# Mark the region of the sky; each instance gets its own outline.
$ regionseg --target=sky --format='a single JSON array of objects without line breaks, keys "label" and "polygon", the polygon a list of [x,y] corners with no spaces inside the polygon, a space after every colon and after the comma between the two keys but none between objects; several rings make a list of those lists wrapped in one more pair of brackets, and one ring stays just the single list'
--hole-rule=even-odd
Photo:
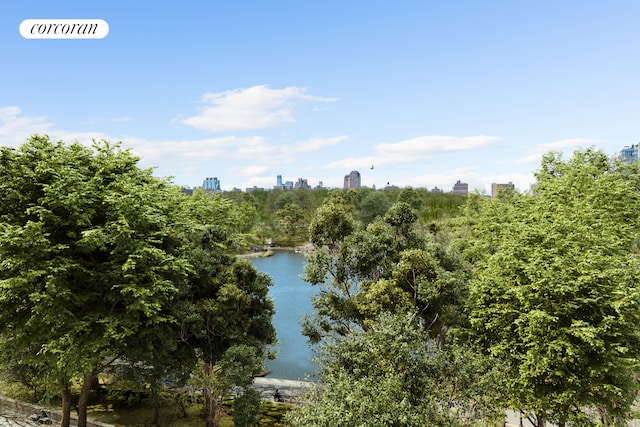
[{"label": "sky", "polygon": [[[305,178],[311,186],[342,187],[344,176],[354,169],[360,171],[363,186],[382,188],[388,184],[450,191],[457,180],[468,183],[469,188],[490,193],[491,183],[513,182],[521,192],[529,189],[543,154],[554,149],[569,158],[575,149],[595,147],[611,155],[640,140],[640,3],[636,0],[499,0],[295,1],[291,0],[150,2],[112,1],[4,1],[0,6],[0,145],[18,146],[34,134],[47,134],[53,139],[90,144],[92,139],[118,141],[141,157],[141,167],[155,167],[156,176],[171,176],[174,184],[200,187],[206,177],[218,177],[224,190],[252,187],[273,188],[278,174],[287,182]],[[24,19],[103,19],[110,29],[103,39],[26,39],[18,31]]]}]

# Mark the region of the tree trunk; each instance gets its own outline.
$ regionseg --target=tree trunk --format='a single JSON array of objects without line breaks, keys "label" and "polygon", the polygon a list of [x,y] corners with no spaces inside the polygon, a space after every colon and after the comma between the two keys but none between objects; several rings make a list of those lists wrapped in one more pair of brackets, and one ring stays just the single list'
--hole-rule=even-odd
[{"label": "tree trunk", "polygon": [[78,400],[78,420],[77,427],[87,427],[87,411],[89,395],[92,388],[95,382],[96,375],[92,373],[85,375],[83,384]]},{"label": "tree trunk", "polygon": [[536,418],[537,426],[535,427],[545,427],[545,425],[544,414],[536,414]]},{"label": "tree trunk", "polygon": [[66,387],[61,391],[62,407],[62,412],[61,416],[60,427],[70,427],[71,401],[71,393],[68,387]]},{"label": "tree trunk", "polygon": [[214,416],[214,405],[215,407],[213,393],[208,387],[204,387],[205,409],[205,415],[206,427],[218,427],[215,423]]},{"label": "tree trunk", "polygon": [[154,407],[154,413],[153,417],[152,426],[158,426],[159,424],[159,394],[158,389],[154,388],[150,391],[152,392]]}]

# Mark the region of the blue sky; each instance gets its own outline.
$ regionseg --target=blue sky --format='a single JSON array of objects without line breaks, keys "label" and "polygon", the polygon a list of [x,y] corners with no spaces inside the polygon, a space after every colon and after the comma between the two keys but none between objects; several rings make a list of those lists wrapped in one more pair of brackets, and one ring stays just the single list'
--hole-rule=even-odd
[{"label": "blue sky", "polygon": [[[528,189],[543,152],[561,150],[568,157],[575,149],[594,146],[611,154],[640,140],[640,2],[635,0],[437,1],[195,1],[182,2],[66,1],[6,1],[0,7],[0,144],[17,146],[34,133],[45,133],[58,140],[89,142],[92,138],[119,141],[142,157],[141,166],[156,166],[158,176],[172,176],[177,185],[200,186],[205,177],[219,177],[223,189],[274,186],[279,173],[285,181],[306,178],[311,185],[341,187],[344,175],[355,169],[361,172],[363,185],[381,187],[388,184],[449,190],[458,179],[488,193],[492,182],[512,182],[521,190]],[[109,25],[109,35],[101,40],[24,40],[17,30],[24,19],[83,18],[104,19]]]}]

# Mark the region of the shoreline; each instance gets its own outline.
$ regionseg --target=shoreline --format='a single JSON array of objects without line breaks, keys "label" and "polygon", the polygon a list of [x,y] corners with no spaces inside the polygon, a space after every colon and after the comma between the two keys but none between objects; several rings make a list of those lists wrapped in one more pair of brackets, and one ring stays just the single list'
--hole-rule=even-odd
[{"label": "shoreline", "polygon": [[289,247],[265,247],[264,250],[255,251],[236,255],[238,257],[247,259],[254,258],[260,258],[265,257],[265,253],[269,251],[286,251],[304,254],[312,252],[316,248],[310,243],[299,246]]},{"label": "shoreline", "polygon": [[315,384],[314,382],[262,377],[256,377],[251,387],[261,394],[262,399],[266,400],[277,401],[276,394],[280,398],[282,402],[291,403],[295,404],[300,403],[299,398],[310,388]]}]

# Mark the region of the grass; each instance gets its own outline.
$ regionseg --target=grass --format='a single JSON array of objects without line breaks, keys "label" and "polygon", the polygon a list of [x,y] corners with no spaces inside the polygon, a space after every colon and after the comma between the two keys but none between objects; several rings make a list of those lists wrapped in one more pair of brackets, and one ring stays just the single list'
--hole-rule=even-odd
[{"label": "grass", "polygon": [[[89,417],[94,420],[120,427],[149,427],[153,417],[152,403],[150,399],[144,399],[134,407],[126,408],[116,408],[103,405],[94,405],[90,408]],[[161,427],[199,427],[203,425],[205,420],[203,415],[204,409],[202,404],[191,404],[183,409],[177,405],[166,401],[161,405],[160,416]],[[264,401],[258,426],[284,426],[284,416],[291,409],[293,405]],[[233,411],[232,400],[227,400],[224,405],[225,414],[220,421],[220,427],[234,427],[232,416]]]},{"label": "grass", "polygon": [[[120,427],[150,427],[153,419],[153,400],[148,393],[129,393],[107,392],[103,389],[101,392],[91,391],[88,413],[89,419]],[[160,426],[165,427],[199,427],[205,424],[204,407],[197,393],[193,395],[172,390],[165,390],[160,397]],[[290,404],[263,401],[261,411],[259,426],[268,427],[284,426],[284,415],[294,407]],[[0,381],[0,389],[6,395],[18,400],[39,404],[55,410],[60,410],[60,402],[58,397],[46,403],[38,402],[33,402],[33,395],[22,385]],[[233,400],[229,399],[224,402],[223,407],[225,414],[221,420],[220,427],[233,427]],[[77,394],[73,394],[73,401],[77,401]]]}]

